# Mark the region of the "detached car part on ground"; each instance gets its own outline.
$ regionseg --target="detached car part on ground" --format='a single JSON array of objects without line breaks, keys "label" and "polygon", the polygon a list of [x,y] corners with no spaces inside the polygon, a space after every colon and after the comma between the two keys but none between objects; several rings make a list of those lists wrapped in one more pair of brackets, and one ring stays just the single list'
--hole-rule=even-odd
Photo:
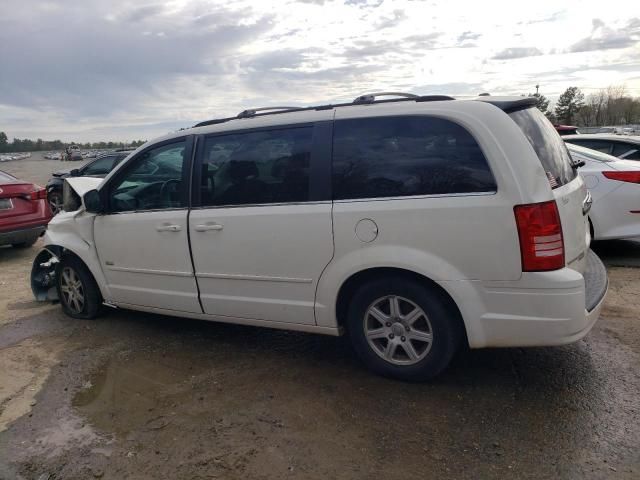
[{"label": "detached car part on ground", "polygon": [[0,246],[9,244],[15,247],[27,247],[33,245],[44,232],[51,217],[51,213],[47,203],[46,190],[40,186],[20,180],[10,174],[0,171]]},{"label": "detached car part on ground", "polygon": [[592,205],[589,215],[593,239],[600,240],[622,239],[640,237],[640,162],[621,159],[590,149],[571,144],[567,144],[573,159],[584,164],[579,171],[592,196]]},{"label": "detached car part on ground", "polygon": [[557,345],[573,342],[587,334],[597,319],[607,291],[606,269],[589,247],[588,215],[591,200],[562,140],[531,99],[518,97],[481,97],[470,100],[402,94],[400,99],[378,100],[379,94],[360,96],[352,104],[246,111],[234,118],[209,121],[145,144],[104,178],[66,178],[65,211],[51,220],[42,251],[33,262],[32,285],[37,299],[59,299],[65,312],[76,318],[93,318],[104,305],[199,319],[337,335],[347,332],[361,360],[376,373],[408,380],[430,379],[443,370],[463,342],[474,348]]}]

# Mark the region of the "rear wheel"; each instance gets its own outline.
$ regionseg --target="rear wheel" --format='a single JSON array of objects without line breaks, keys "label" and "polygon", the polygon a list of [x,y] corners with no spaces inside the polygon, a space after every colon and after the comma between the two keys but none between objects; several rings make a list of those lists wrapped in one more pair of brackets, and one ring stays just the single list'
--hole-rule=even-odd
[{"label": "rear wheel", "polygon": [[97,285],[92,275],[85,265],[77,258],[70,256],[66,256],[61,259],[56,271],[56,285],[60,302],[64,312],[73,318],[90,319],[94,318],[99,314],[102,303],[101,295]]},{"label": "rear wheel", "polygon": [[411,381],[426,380],[433,378],[447,367],[458,347],[462,336],[460,316],[440,292],[427,288],[418,282],[399,277],[379,279],[366,284],[359,289],[353,297],[348,310],[348,328],[350,337],[355,350],[364,363],[372,370],[382,375]]}]

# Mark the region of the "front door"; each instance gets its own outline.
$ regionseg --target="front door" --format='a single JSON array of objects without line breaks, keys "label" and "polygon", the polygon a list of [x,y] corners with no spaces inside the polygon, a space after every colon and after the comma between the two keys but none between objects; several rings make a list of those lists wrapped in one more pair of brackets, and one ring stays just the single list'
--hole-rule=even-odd
[{"label": "front door", "polygon": [[115,304],[150,307],[187,312],[201,313],[189,250],[188,227],[189,166],[191,157],[192,137],[186,137],[155,146],[141,152],[111,178],[106,183],[107,213],[96,217],[94,227],[94,235],[98,255]]},{"label": "front door", "polygon": [[200,207],[191,210],[189,225],[193,258],[204,312],[212,315],[314,325],[314,304],[317,281],[333,254],[331,202],[320,190],[316,183],[322,175],[316,167],[324,160],[313,146],[319,144],[318,133],[321,128],[309,125],[209,136],[200,142],[196,180],[198,184]]}]

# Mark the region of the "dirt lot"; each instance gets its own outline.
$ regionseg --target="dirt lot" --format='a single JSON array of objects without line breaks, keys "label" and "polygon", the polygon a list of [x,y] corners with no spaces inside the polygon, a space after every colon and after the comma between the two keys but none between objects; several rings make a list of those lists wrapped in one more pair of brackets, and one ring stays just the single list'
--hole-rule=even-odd
[{"label": "dirt lot", "polygon": [[[344,339],[203,322],[115,310],[94,321],[76,321],[62,315],[59,306],[34,303],[28,284],[29,266],[40,245],[24,250],[0,248],[0,479],[172,478],[181,479],[236,478],[278,479],[435,478],[640,478],[640,269],[640,242],[611,242],[594,246],[609,265],[611,287],[602,317],[584,341],[558,348],[461,351],[451,368],[433,384],[406,384],[372,376],[357,362]],[[77,165],[36,159],[0,164],[0,168],[44,184],[51,171]]]}]

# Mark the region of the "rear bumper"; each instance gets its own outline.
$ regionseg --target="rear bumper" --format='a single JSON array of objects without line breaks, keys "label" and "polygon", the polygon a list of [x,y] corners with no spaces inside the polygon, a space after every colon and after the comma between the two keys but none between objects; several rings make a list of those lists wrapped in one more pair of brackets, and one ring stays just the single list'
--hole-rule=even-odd
[{"label": "rear bumper", "polygon": [[32,241],[34,239],[44,234],[46,229],[46,225],[39,226],[21,229],[7,232],[0,232],[0,245],[15,244]]},{"label": "rear bumper", "polygon": [[466,326],[469,343],[472,348],[495,347],[551,346],[572,343],[584,337],[591,329],[597,320],[606,296],[608,281],[606,270],[599,258],[590,250],[587,255],[587,265],[584,275],[574,270],[567,268],[551,272],[525,273],[519,281],[511,282],[443,282],[442,286],[450,292],[459,306]]}]

